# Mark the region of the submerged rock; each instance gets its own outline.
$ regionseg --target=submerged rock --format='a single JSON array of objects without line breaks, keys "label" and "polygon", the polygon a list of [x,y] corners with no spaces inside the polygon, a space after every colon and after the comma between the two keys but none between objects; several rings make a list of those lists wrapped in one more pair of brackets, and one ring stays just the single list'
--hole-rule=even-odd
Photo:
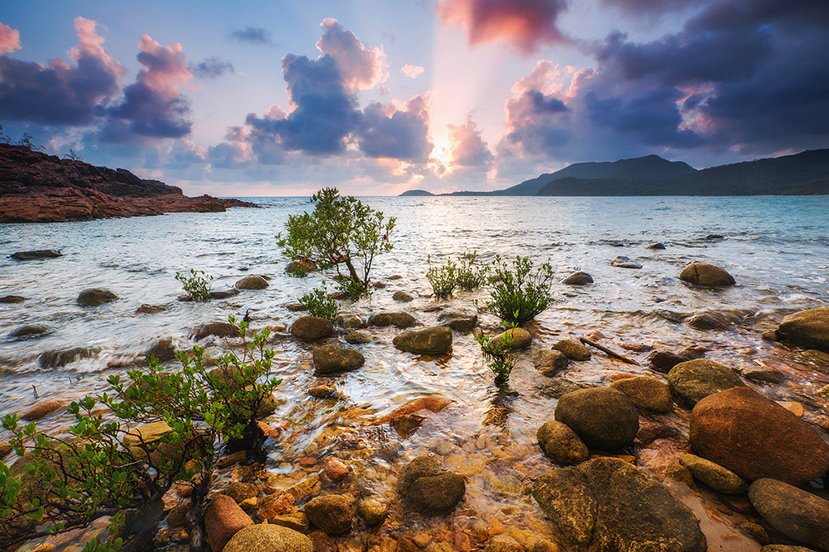
[{"label": "submerged rock", "polygon": [[323,345],[314,349],[313,354],[313,361],[315,368],[315,373],[323,375],[332,374],[354,370],[362,366],[365,362],[365,357],[358,351],[348,348],[335,345]]},{"label": "submerged rock", "polygon": [[9,337],[20,340],[33,339],[37,338],[49,333],[50,329],[48,326],[41,324],[30,324],[21,326],[11,331],[8,335]]},{"label": "submerged rock", "polygon": [[433,456],[420,456],[411,461],[404,469],[400,476],[397,485],[398,492],[406,505],[414,510],[424,514],[436,514],[440,515],[448,513],[463,499],[466,490],[464,478],[460,475],[450,471],[441,465]]},{"label": "submerged rock", "polygon": [[383,312],[371,315],[368,320],[368,326],[375,326],[383,327],[388,326],[395,326],[402,329],[409,328],[416,325],[417,321],[411,314],[404,312]]},{"label": "submerged rock", "polygon": [[402,291],[396,291],[392,296],[392,300],[403,302],[410,302],[414,300],[414,297],[410,294],[406,292]]},{"label": "submerged rock", "polygon": [[683,454],[679,459],[679,463],[690,471],[694,478],[700,481],[712,489],[720,493],[733,495],[744,494],[748,489],[746,483],[735,473],[720,465],[695,455],[691,454]]},{"label": "submerged rock", "polygon": [[162,338],[155,341],[145,352],[145,356],[151,356],[155,358],[160,362],[166,362],[174,359],[175,357],[176,351],[173,345],[172,338]]},{"label": "submerged rock", "polygon": [[445,408],[452,401],[438,395],[429,395],[431,396],[421,397],[408,402],[403,406],[386,415],[379,418],[372,423],[372,425],[379,425],[387,423],[391,423],[400,418],[425,410],[435,413],[439,412]]},{"label": "submerged rock", "polygon": [[620,459],[612,458],[597,458],[572,467],[558,469],[547,473],[535,480],[531,493],[566,544],[578,551],[623,552],[657,551],[662,552],[705,552],[707,543],[697,520],[689,509],[671,495],[668,490],[641,470]]},{"label": "submerged rock", "polygon": [[339,326],[345,329],[360,329],[366,327],[366,322],[359,316],[355,314],[346,313],[337,315],[334,322]]},{"label": "submerged rock", "polygon": [[754,482],[749,489],[749,498],[753,506],[768,523],[777,530],[796,541],[824,551],[829,550],[829,501],[791,485],[771,479],[761,479]]},{"label": "submerged rock", "polygon": [[697,286],[706,287],[725,287],[733,285],[736,283],[732,275],[723,269],[714,265],[707,263],[695,261],[684,267],[679,276],[680,280]]},{"label": "submerged rock", "polygon": [[570,427],[563,423],[556,421],[547,421],[537,431],[537,438],[545,455],[558,464],[564,466],[578,464],[586,460],[589,456],[589,451],[586,445]]},{"label": "submerged rock", "polygon": [[577,286],[581,286],[589,284],[594,283],[594,281],[591,275],[585,272],[578,271],[572,273],[562,280],[562,283],[566,285]]},{"label": "submerged rock", "polygon": [[360,517],[368,527],[375,527],[381,525],[385,520],[388,515],[388,507],[384,502],[372,497],[360,499],[357,505],[357,512]]},{"label": "submerged rock", "polygon": [[477,313],[474,309],[468,308],[461,308],[457,309],[452,309],[441,312],[438,316],[438,321],[454,330],[462,333],[466,333],[470,331],[476,326],[478,319]]},{"label": "submerged rock", "polygon": [[782,321],[775,333],[777,339],[799,346],[829,352],[829,308],[825,307],[802,311],[786,316]]},{"label": "submerged rock", "polygon": [[700,313],[690,316],[686,321],[687,325],[694,329],[703,331],[710,330],[723,330],[728,329],[732,321],[727,317],[719,313]]},{"label": "submerged rock", "polygon": [[135,314],[154,314],[168,310],[165,306],[146,304],[142,304],[136,309]]},{"label": "submerged rock", "polygon": [[620,268],[635,269],[641,269],[642,265],[638,262],[626,256],[617,256],[610,262],[611,266]]},{"label": "submerged rock", "polygon": [[190,337],[196,341],[199,341],[211,336],[230,338],[235,337],[239,337],[239,329],[236,325],[226,322],[210,322],[200,326],[191,331]]},{"label": "submerged rock", "polygon": [[679,403],[690,408],[706,397],[724,390],[745,385],[734,370],[721,364],[706,359],[696,359],[677,364],[670,371],[667,376],[669,386],[672,394]]},{"label": "submerged rock", "polygon": [[349,332],[345,337],[345,341],[351,344],[365,344],[369,343],[373,341],[373,336],[369,331],[360,329],[356,329]]},{"label": "submerged rock", "polygon": [[416,330],[408,330],[396,336],[393,340],[393,344],[402,351],[417,354],[440,355],[445,353],[452,347],[452,332],[450,328],[443,326],[434,326]]},{"label": "submerged rock", "polygon": [[89,347],[75,347],[75,348],[59,350],[51,350],[43,352],[38,358],[38,363],[41,368],[49,369],[52,368],[61,368],[74,361],[94,357],[99,353],[101,349]]},{"label": "submerged rock", "polygon": [[64,402],[56,400],[51,400],[49,401],[41,401],[37,403],[20,415],[20,419],[24,421],[37,421],[61,409],[65,406]]},{"label": "submerged rock", "polygon": [[689,357],[680,355],[668,351],[656,350],[648,355],[647,359],[653,370],[667,374],[673,367],[682,362],[693,360]]},{"label": "submerged rock", "polygon": [[552,346],[553,349],[560,351],[566,355],[569,359],[577,361],[585,361],[591,359],[591,353],[581,341],[574,339],[565,339],[559,341]]},{"label": "submerged rock", "polygon": [[267,279],[260,275],[249,275],[242,278],[236,282],[234,288],[242,290],[259,290],[267,288],[269,285]]},{"label": "submerged rock", "polygon": [[663,243],[659,242],[655,242],[647,245],[646,248],[652,250],[665,250],[667,246]]},{"label": "submerged rock", "polygon": [[16,252],[10,255],[10,258],[18,261],[37,260],[55,258],[63,256],[60,250],[54,250],[46,249],[44,250],[33,250]]},{"label": "submerged rock", "polygon": [[654,378],[643,376],[626,378],[611,383],[611,387],[625,393],[637,408],[648,411],[660,413],[666,413],[671,411],[673,404],[669,387],[666,383]]},{"label": "submerged rock", "polygon": [[204,518],[204,524],[208,542],[212,550],[221,551],[234,535],[242,529],[253,524],[253,520],[241,508],[234,499],[229,496],[220,494],[214,496],[205,511]]},{"label": "submerged rock", "polygon": [[304,512],[311,523],[329,535],[338,535],[346,533],[351,530],[356,513],[354,497],[348,493],[339,495],[327,495],[314,498],[305,505]]},{"label": "submerged rock", "polygon": [[0,304],[12,304],[21,303],[25,301],[24,297],[16,295],[7,295],[0,297]]},{"label": "submerged rock", "polygon": [[559,372],[567,368],[569,364],[569,360],[565,354],[557,350],[541,350],[534,354],[533,361],[535,368],[539,370],[544,376],[551,377],[555,375]]},{"label": "submerged rock", "polygon": [[305,535],[289,528],[274,524],[257,524],[243,528],[233,536],[221,552],[314,552],[313,541]]},{"label": "submerged rock", "polygon": [[299,339],[307,341],[314,341],[330,337],[335,332],[331,321],[325,318],[314,316],[303,316],[295,321],[291,326],[290,331],[293,336]]},{"label": "submerged rock", "polygon": [[633,403],[627,396],[618,390],[607,387],[597,387],[574,391],[564,394],[559,400],[555,410],[555,419],[569,426],[588,446],[608,450],[613,450],[632,444],[639,428],[639,418]]},{"label": "submerged rock", "polygon": [[114,293],[108,290],[101,288],[90,288],[80,292],[76,300],[76,302],[79,306],[86,307],[98,306],[117,300],[118,296]]}]

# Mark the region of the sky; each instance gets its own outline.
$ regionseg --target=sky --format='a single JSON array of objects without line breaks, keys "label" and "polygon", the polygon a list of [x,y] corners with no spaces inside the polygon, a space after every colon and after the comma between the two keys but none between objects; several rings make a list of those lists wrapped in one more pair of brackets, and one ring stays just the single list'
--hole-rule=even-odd
[{"label": "sky", "polygon": [[186,193],[225,196],[305,195],[327,185],[358,195],[393,195],[414,187],[439,192],[500,189],[580,161],[608,161],[652,154],[702,167],[829,147],[829,2],[821,0],[377,0],[223,2],[198,0],[124,2],[5,0],[0,5],[0,125],[13,142],[27,134],[50,154],[75,154],[89,163],[123,168],[182,187]]}]

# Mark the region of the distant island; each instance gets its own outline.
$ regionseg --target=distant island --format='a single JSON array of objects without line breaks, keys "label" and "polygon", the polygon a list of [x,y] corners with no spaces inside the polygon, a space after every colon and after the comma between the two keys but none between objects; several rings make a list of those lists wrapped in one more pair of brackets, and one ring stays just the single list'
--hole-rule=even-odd
[{"label": "distant island", "polygon": [[805,151],[798,154],[719,166],[698,170],[681,161],[669,161],[655,155],[609,162],[596,162],[576,163],[556,172],[543,174],[506,189],[489,192],[462,191],[449,194],[434,194],[421,190],[406,191],[400,196],[419,195],[454,195],[537,196],[640,196],[663,195],[704,196],[784,195],[829,195],[829,149]]},{"label": "distant island", "polygon": [[154,180],[144,180],[127,170],[98,167],[78,160],[64,159],[36,151],[21,145],[0,144],[0,223],[79,221],[106,218],[156,215],[172,212],[221,212],[231,207],[255,207],[250,203],[235,199],[223,199],[205,195],[198,197],[186,197],[180,188]]},{"label": "distant island", "polygon": [[424,190],[416,189],[403,192],[400,196],[431,196],[436,195],[431,192]]}]

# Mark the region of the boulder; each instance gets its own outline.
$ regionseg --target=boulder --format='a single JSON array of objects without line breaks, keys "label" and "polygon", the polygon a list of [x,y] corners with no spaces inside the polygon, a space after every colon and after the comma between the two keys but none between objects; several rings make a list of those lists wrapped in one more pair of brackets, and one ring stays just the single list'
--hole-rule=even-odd
[{"label": "boulder", "polygon": [[308,311],[309,309],[307,305],[303,303],[296,302],[294,303],[289,303],[285,305],[286,309],[292,312]]},{"label": "boulder", "polygon": [[[210,290],[210,299],[227,299],[236,296],[241,292],[238,289],[234,288],[223,290]],[[193,299],[189,296],[184,296],[185,298],[180,297],[179,300],[191,301]]]},{"label": "boulder", "polygon": [[566,355],[569,359],[577,361],[585,361],[591,359],[591,354],[587,347],[578,340],[576,339],[565,339],[559,341],[552,346],[553,349],[560,351]]},{"label": "boulder", "polygon": [[659,242],[655,242],[647,245],[646,248],[650,250],[665,250],[667,246],[663,243]]},{"label": "boulder", "polygon": [[786,316],[781,322],[775,333],[776,339],[788,342],[801,347],[815,349],[829,353],[829,307],[824,307],[802,311]]},{"label": "boulder", "polygon": [[60,368],[78,360],[95,357],[101,349],[90,347],[76,347],[74,348],[59,350],[51,350],[43,352],[38,358],[39,367],[48,369],[53,368]]},{"label": "boulder", "polygon": [[594,282],[594,281],[591,275],[585,272],[578,271],[572,273],[562,280],[562,283],[566,285],[576,286],[580,286],[590,284]]},{"label": "boulder", "polygon": [[627,396],[618,390],[607,387],[597,387],[572,391],[561,396],[555,410],[555,419],[569,426],[588,446],[606,450],[614,450],[632,444],[639,428],[639,418],[633,403]]},{"label": "boulder", "polygon": [[290,331],[293,336],[304,341],[314,341],[330,337],[335,332],[331,321],[325,318],[314,316],[303,316],[296,320],[291,326]]},{"label": "boulder", "polygon": [[626,256],[617,256],[610,262],[611,266],[620,268],[635,269],[641,269],[642,265],[636,261]]},{"label": "boulder", "polygon": [[410,294],[406,292],[402,291],[396,291],[392,296],[392,300],[403,302],[410,302],[414,300],[414,297]]},{"label": "boulder", "polygon": [[751,484],[749,491],[749,499],[754,507],[769,525],[795,541],[823,551],[829,551],[829,501],[791,485],[771,479],[760,479]]},{"label": "boulder", "polygon": [[98,306],[117,300],[118,296],[114,293],[108,290],[101,288],[89,288],[80,292],[75,302],[80,306],[85,307],[91,307]]},{"label": "boulder", "polygon": [[304,276],[307,274],[316,270],[317,266],[315,262],[309,259],[301,258],[297,258],[287,264],[285,270],[289,274],[295,276]]},{"label": "boulder", "polygon": [[345,329],[360,329],[365,327],[366,325],[365,321],[358,315],[349,313],[338,314],[335,319],[335,323],[339,326]]},{"label": "boulder", "polygon": [[41,401],[37,403],[20,415],[20,419],[24,421],[37,421],[61,409],[65,406],[64,402],[56,400],[50,400],[48,401]]},{"label": "boulder", "polygon": [[146,304],[142,304],[136,309],[135,314],[154,314],[168,310],[165,306]]},{"label": "boulder", "polygon": [[320,375],[332,374],[354,370],[362,366],[365,362],[365,357],[359,352],[353,349],[342,347],[335,345],[324,345],[315,348],[313,351],[313,361],[315,369],[315,374]]},{"label": "boulder", "polygon": [[811,425],[775,402],[746,387],[736,387],[710,396],[700,401],[693,409],[690,420],[690,443],[694,453],[727,468],[748,481],[764,478],[771,478],[798,485],[825,474],[829,469],[829,447]]},{"label": "boulder", "polygon": [[145,352],[145,356],[151,356],[160,362],[166,362],[174,359],[175,357],[176,351],[173,345],[172,338],[162,338],[155,341]]},{"label": "boulder", "polygon": [[440,355],[446,353],[452,347],[452,330],[444,326],[432,326],[421,329],[413,330],[408,330],[396,336],[393,340],[394,346],[403,351],[417,354]]},{"label": "boulder", "polygon": [[344,479],[348,476],[349,472],[348,466],[336,457],[331,456],[325,459],[323,466],[323,475],[330,481],[338,482]]},{"label": "boulder", "polygon": [[223,337],[228,338],[239,337],[239,327],[233,324],[226,322],[211,322],[202,325],[192,330],[189,336],[197,342],[210,336]]},{"label": "boulder", "polygon": [[684,281],[693,285],[704,287],[724,287],[734,285],[736,282],[732,275],[723,269],[714,265],[702,262],[695,261],[685,266],[679,276],[680,280]]},{"label": "boulder", "polygon": [[537,430],[537,438],[545,455],[558,464],[564,466],[578,464],[586,460],[589,456],[589,451],[586,445],[570,427],[563,423],[555,421],[547,421]]},{"label": "boulder", "polygon": [[329,385],[321,384],[317,384],[308,389],[307,393],[311,396],[315,398],[322,399],[333,397],[336,393],[336,387]]},{"label": "boulder", "polygon": [[16,295],[6,295],[0,297],[0,304],[12,304],[21,303],[25,301],[24,297]]},{"label": "boulder", "polygon": [[530,346],[532,340],[532,336],[525,328],[516,327],[507,330],[492,338],[493,341],[503,341],[506,336],[510,335],[512,339],[511,346],[509,347],[511,350],[524,349]]},{"label": "boulder", "polygon": [[441,465],[433,456],[420,456],[411,461],[403,470],[397,484],[397,490],[406,505],[415,511],[425,514],[446,514],[453,510],[463,498],[466,490],[464,478],[460,475],[450,471]]},{"label": "boulder", "polygon": [[670,371],[667,376],[669,386],[672,394],[679,403],[691,409],[698,402],[708,396],[727,389],[745,385],[734,370],[721,364],[706,359],[696,359],[677,364]]},{"label": "boulder", "polygon": [[51,250],[47,249],[45,250],[36,250],[16,252],[9,256],[15,260],[20,261],[35,260],[39,260],[51,258],[61,257],[62,253],[58,250]]},{"label": "boulder", "polygon": [[706,540],[699,527],[699,522],[688,508],[670,494],[666,488],[638,468],[620,459],[607,457],[590,460],[576,466],[557,469],[538,477],[533,484],[532,494],[564,542],[577,551],[626,552],[656,551],[661,552],[706,552]]},{"label": "boulder", "polygon": [[351,344],[365,344],[369,343],[373,340],[373,336],[369,331],[360,329],[356,329],[349,332],[345,337],[345,341]]},{"label": "boulder", "polygon": [[401,407],[396,409],[392,412],[379,418],[372,423],[372,425],[379,425],[387,423],[392,423],[396,420],[416,413],[425,410],[435,413],[439,412],[445,408],[452,401],[438,395],[431,395],[411,400]]},{"label": "boulder", "polygon": [[666,413],[671,411],[673,404],[669,387],[666,383],[658,379],[645,376],[627,378],[612,382],[611,387],[618,390],[627,395],[636,407],[647,411],[659,413]]},{"label": "boulder", "polygon": [[385,520],[388,515],[388,507],[384,502],[372,497],[368,497],[360,500],[357,504],[357,512],[360,517],[368,527],[375,527],[381,525]]},{"label": "boulder", "polygon": [[124,441],[127,445],[144,443],[147,444],[158,441],[167,434],[174,430],[164,421],[157,421],[144,424],[132,429],[124,435]]},{"label": "boulder", "polygon": [[702,331],[711,330],[724,330],[729,328],[731,321],[725,316],[719,313],[699,313],[691,316],[686,320],[686,324],[691,328]]},{"label": "boulder", "polygon": [[289,528],[274,524],[257,524],[243,528],[233,536],[221,552],[314,552],[313,541],[305,535]]},{"label": "boulder", "polygon": [[735,473],[720,465],[695,455],[691,454],[683,454],[679,459],[679,463],[690,471],[693,477],[712,489],[720,493],[732,495],[744,494],[748,488],[745,482]]},{"label": "boulder", "polygon": [[220,494],[213,497],[205,511],[204,518],[204,524],[208,542],[212,550],[221,551],[234,535],[242,529],[253,524],[253,520],[241,508],[234,499],[229,496]]},{"label": "boulder", "polygon": [[463,333],[470,332],[476,326],[478,319],[477,313],[474,309],[468,308],[455,309],[445,310],[438,315],[438,321],[456,331]]},{"label": "boulder", "polygon": [[409,328],[416,325],[417,321],[411,314],[404,312],[383,312],[371,315],[368,320],[368,326],[375,326],[383,327],[388,326],[395,326],[402,329]]},{"label": "boulder", "polygon": [[565,354],[557,350],[541,350],[534,354],[533,361],[535,368],[539,370],[544,376],[551,377],[563,370],[569,365],[569,360]]},{"label": "boulder", "polygon": [[260,275],[247,275],[236,282],[234,288],[241,290],[261,290],[267,288],[269,285],[267,279]]},{"label": "boulder", "polygon": [[28,324],[19,327],[11,331],[8,335],[9,337],[20,340],[33,339],[37,338],[49,333],[50,329],[48,326],[41,324]]},{"label": "boulder", "polygon": [[653,370],[667,374],[672,368],[678,364],[692,359],[689,357],[675,354],[667,351],[655,350],[649,354],[647,358]]},{"label": "boulder", "polygon": [[304,512],[311,523],[329,535],[338,535],[346,533],[351,530],[356,513],[354,497],[348,493],[339,495],[327,495],[314,498],[305,505]]}]

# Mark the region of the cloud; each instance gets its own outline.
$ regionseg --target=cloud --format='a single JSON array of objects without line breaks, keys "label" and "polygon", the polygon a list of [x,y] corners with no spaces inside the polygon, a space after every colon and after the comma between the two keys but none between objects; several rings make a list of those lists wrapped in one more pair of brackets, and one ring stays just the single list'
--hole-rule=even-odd
[{"label": "cloud", "polygon": [[226,73],[235,74],[235,67],[230,61],[222,59],[216,56],[211,56],[200,62],[189,67],[190,72],[197,78],[202,79],[209,79],[216,78]]},{"label": "cloud", "polygon": [[0,54],[13,52],[21,48],[20,35],[19,31],[10,27],[6,24],[0,23]]},{"label": "cloud", "polygon": [[704,3],[707,0],[601,0],[602,4],[616,8],[623,12],[639,17],[644,16],[656,17],[667,13],[681,11]]},{"label": "cloud", "polygon": [[252,27],[248,26],[241,29],[235,30],[230,33],[230,38],[242,42],[258,45],[264,45],[272,43],[271,33],[267,29],[259,27]]},{"label": "cloud", "polygon": [[343,83],[348,90],[363,90],[370,89],[384,82],[388,77],[388,61],[382,47],[366,48],[352,31],[344,29],[336,19],[327,18],[320,23],[324,33],[315,45],[322,54],[330,56],[335,62]]},{"label": "cloud", "polygon": [[400,70],[403,75],[411,79],[415,79],[421,75],[425,72],[425,67],[417,65],[405,64]]},{"label": "cloud", "polygon": [[118,94],[120,78],[126,70],[108,55],[103,46],[104,38],[97,34],[95,21],[79,17],[73,21],[78,39],[78,46],[69,51],[69,57],[73,64],[58,59],[50,60],[46,66],[33,62],[16,60],[7,56],[0,56],[0,117],[10,120],[31,122],[52,126],[85,125],[93,123],[101,108]]},{"label": "cloud", "polygon": [[366,156],[376,158],[390,158],[425,164],[433,148],[428,133],[429,116],[425,98],[420,95],[406,102],[404,109],[398,109],[388,104],[372,103],[365,108],[356,134],[360,149]]},{"label": "cloud", "polygon": [[499,40],[504,40],[510,43],[523,54],[527,55],[537,52],[543,45],[566,42],[566,39],[558,26],[558,19],[568,6],[566,0],[439,0],[437,7],[438,14],[442,22],[459,24],[466,29],[469,45]]}]

